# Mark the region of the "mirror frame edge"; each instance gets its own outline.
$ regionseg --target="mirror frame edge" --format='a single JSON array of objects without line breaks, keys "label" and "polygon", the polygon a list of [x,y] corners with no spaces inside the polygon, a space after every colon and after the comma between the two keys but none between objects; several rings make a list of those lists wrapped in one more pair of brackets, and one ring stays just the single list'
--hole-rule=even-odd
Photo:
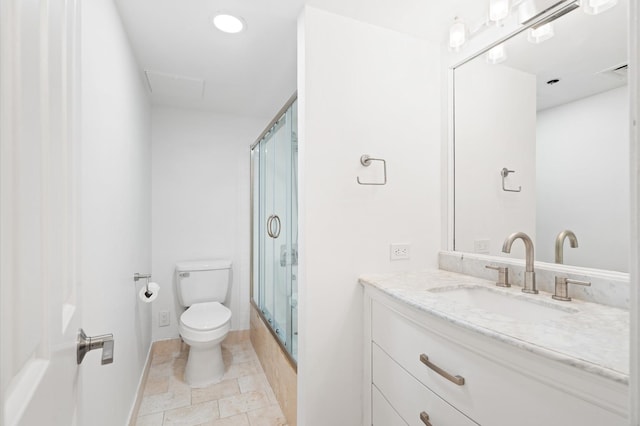
[{"label": "mirror frame edge", "polygon": [[640,141],[640,132],[638,128],[638,113],[640,109],[640,75],[638,71],[640,64],[640,6],[638,0],[630,0],[628,14],[629,48],[629,74],[630,132],[630,203],[631,215],[630,280],[630,367],[629,390],[629,425],[640,425],[640,326],[639,322],[640,314],[640,290],[637,285],[640,271],[640,227],[638,215],[640,211],[640,149],[638,145]]}]

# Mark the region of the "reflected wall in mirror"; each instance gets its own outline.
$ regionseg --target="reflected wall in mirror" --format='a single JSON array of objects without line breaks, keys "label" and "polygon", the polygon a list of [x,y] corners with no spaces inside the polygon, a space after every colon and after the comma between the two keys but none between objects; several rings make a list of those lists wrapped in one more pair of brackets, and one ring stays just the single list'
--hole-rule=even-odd
[{"label": "reflected wall in mirror", "polygon": [[[506,58],[491,52],[484,53],[454,69],[454,200],[454,250],[520,258],[524,258],[524,247],[514,245],[511,254],[502,253],[503,240],[511,233],[521,231],[531,236],[535,244],[536,260],[553,263],[556,236],[563,230],[572,230],[578,238],[578,248],[571,248],[568,241],[564,242],[564,263],[569,265],[628,272],[629,243],[629,116],[626,72],[627,56],[627,19],[628,1],[621,0],[615,7],[597,15],[587,15],[579,8],[553,21],[553,37],[536,43],[535,30],[527,29],[502,43]],[[501,173],[503,168],[513,172]]]}]

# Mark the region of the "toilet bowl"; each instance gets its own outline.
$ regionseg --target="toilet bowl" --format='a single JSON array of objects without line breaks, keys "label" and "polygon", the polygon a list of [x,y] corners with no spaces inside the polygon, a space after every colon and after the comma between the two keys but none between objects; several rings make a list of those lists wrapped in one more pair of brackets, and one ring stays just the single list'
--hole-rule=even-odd
[{"label": "toilet bowl", "polygon": [[204,387],[219,382],[224,375],[225,369],[221,349],[221,343],[227,335],[230,329],[231,311],[218,302],[208,302],[193,304],[181,315],[179,325],[179,332],[182,338],[190,347],[189,355],[185,371],[185,381],[193,387]]},{"label": "toilet bowl", "polygon": [[185,370],[185,380],[191,387],[204,387],[221,381],[224,375],[225,367],[222,356],[221,344],[229,332],[232,313],[227,307],[222,304],[226,298],[231,281],[231,262],[227,260],[205,260],[201,261],[180,262],[176,265],[177,283],[177,294],[180,302],[186,309],[180,317],[178,328],[183,341],[190,346],[189,354]]}]

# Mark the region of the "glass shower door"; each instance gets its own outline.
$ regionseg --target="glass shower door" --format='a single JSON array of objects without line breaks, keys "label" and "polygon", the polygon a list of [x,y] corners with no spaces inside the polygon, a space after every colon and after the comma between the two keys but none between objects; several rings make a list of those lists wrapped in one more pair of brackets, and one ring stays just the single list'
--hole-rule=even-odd
[{"label": "glass shower door", "polygon": [[253,171],[253,239],[254,243],[253,264],[253,299],[274,333],[292,357],[296,357],[297,347],[294,343],[294,337],[297,332],[297,310],[292,311],[292,303],[297,297],[297,288],[295,288],[295,274],[297,267],[297,194],[293,195],[297,190],[297,141],[295,137],[295,102],[265,134],[252,151]]}]

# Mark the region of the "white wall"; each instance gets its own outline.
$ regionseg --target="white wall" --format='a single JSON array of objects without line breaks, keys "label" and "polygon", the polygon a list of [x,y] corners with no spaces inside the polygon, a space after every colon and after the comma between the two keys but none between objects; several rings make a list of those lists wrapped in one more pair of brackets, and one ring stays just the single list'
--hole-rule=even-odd
[{"label": "white wall", "polygon": [[579,243],[579,248],[570,248],[569,243],[565,241],[564,264],[628,272],[629,261],[630,228],[629,215],[629,146],[628,87],[622,87],[539,112],[537,124],[537,260],[554,262],[554,244],[557,234],[566,228],[575,232]]},{"label": "white wall", "polygon": [[[299,390],[298,425],[362,425],[363,295],[357,279],[360,274],[437,267],[437,253],[440,247],[440,46],[398,33],[306,6],[299,24],[298,59],[300,199],[300,340],[298,370]],[[387,159],[388,182],[387,186],[360,186],[355,177],[379,178],[380,164],[374,164],[367,170],[358,163],[362,153]],[[389,244],[393,242],[411,242],[411,260],[389,261]]]},{"label": "white wall", "polygon": [[[510,254],[502,253],[502,246],[505,239],[510,233],[521,231],[526,233],[535,241],[536,235],[536,141],[535,137],[536,115],[536,76],[506,66],[488,64],[481,56],[455,69],[455,250],[520,258],[524,257],[524,246],[520,241],[514,244]],[[516,171],[506,178],[505,187],[509,189],[521,188],[521,192],[503,192],[500,171],[504,167]],[[489,252],[476,250],[475,241],[489,240]]]},{"label": "white wall", "polygon": [[[249,148],[270,120],[216,114],[201,111],[154,107],[152,115],[152,215],[153,277],[161,286],[159,297],[153,305],[153,340],[178,337],[177,321],[182,310],[175,295],[175,262],[211,258],[227,258],[233,261],[233,281],[228,305],[232,312],[232,329],[249,329],[250,199],[250,165]],[[167,327],[158,327],[158,311],[169,311],[171,324]]]},{"label": "white wall", "polygon": [[113,333],[115,342],[113,365],[100,366],[100,351],[93,351],[86,356],[81,368],[81,385],[80,424],[98,426],[125,425],[128,420],[150,345],[150,307],[138,302],[136,289],[132,277],[135,272],[149,272],[151,265],[150,186],[151,182],[150,145],[150,111],[145,88],[112,0],[95,0],[83,3],[82,96],[82,223],[83,329],[90,335]]}]

